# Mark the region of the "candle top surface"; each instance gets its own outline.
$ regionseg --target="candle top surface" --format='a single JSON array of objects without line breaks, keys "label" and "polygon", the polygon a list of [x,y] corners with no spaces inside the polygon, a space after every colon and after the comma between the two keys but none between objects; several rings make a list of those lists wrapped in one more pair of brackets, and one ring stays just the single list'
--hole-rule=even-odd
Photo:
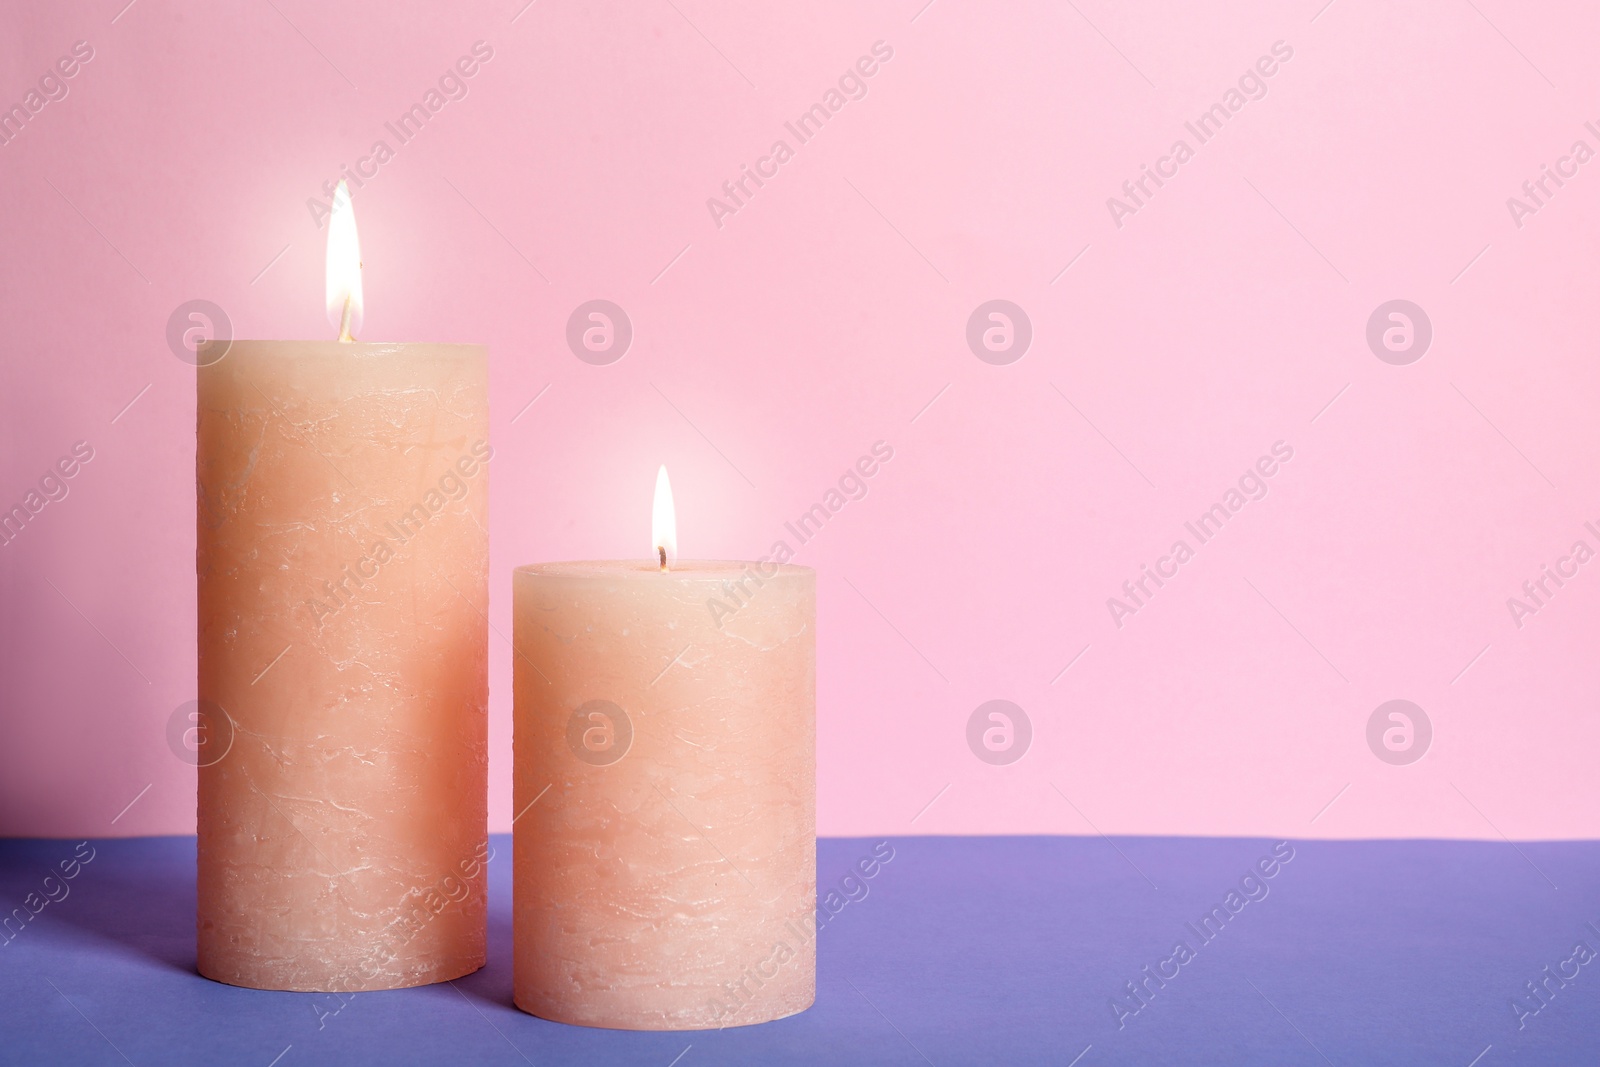
[{"label": "candle top surface", "polygon": [[253,355],[358,354],[370,354],[380,351],[396,351],[419,348],[443,348],[487,351],[487,345],[471,342],[399,341],[376,341],[364,340],[342,341],[335,339],[267,339],[244,338],[219,339],[200,341],[201,346],[217,346],[226,351],[236,348],[250,351]]},{"label": "candle top surface", "polygon": [[739,575],[749,571],[766,578],[782,575],[815,574],[812,568],[791,564],[764,564],[754,561],[678,559],[664,572],[656,560],[642,559],[566,561],[531,564],[515,568],[514,574],[545,578],[562,578],[578,580],[598,578],[612,579],[637,575],[640,579],[697,578],[719,580]]}]

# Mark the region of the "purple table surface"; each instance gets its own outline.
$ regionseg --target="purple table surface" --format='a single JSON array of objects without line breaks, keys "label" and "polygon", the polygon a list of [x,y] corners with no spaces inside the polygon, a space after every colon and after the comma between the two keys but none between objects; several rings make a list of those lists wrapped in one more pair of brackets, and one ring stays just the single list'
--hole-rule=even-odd
[{"label": "purple table surface", "polygon": [[[868,880],[844,881],[875,839],[819,841],[819,897],[837,908],[819,933],[819,990],[814,1008],[784,1021],[720,1031],[642,1033],[570,1027],[526,1015],[511,1006],[509,839],[496,835],[490,871],[489,964],[455,983],[347,997],[237,989],[199,978],[194,965],[194,838],[0,841],[0,914],[55,896],[25,923],[14,919],[0,947],[0,1064],[236,1064],[283,1067],[311,1064],[565,1064],[697,1067],[714,1064],[980,1064],[1471,1065],[1600,1063],[1600,842],[1295,842],[1292,859],[1256,869],[1276,843],[1251,839],[1046,837],[889,839],[895,855]],[[69,882],[45,876],[93,849]]]}]

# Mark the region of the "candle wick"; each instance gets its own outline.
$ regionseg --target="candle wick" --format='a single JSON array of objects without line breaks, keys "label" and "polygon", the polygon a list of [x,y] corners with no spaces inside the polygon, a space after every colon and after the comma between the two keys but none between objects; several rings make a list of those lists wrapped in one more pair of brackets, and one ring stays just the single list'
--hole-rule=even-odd
[{"label": "candle wick", "polygon": [[660,563],[660,570],[664,572],[668,570],[667,561],[667,553],[664,546],[657,546]]},{"label": "candle wick", "polygon": [[349,294],[344,301],[340,329],[339,341],[348,343],[355,341],[350,329],[353,313],[353,294]]}]

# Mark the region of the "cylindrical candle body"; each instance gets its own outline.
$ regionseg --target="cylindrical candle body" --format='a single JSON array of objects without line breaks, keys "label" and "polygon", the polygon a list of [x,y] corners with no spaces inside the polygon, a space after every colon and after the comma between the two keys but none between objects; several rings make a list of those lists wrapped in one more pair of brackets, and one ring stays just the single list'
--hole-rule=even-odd
[{"label": "cylindrical candle body", "polygon": [[484,965],[486,932],[487,610],[487,356],[480,346],[234,341],[220,361],[198,368],[197,452],[199,689],[202,730],[198,799],[198,963],[201,974],[229,984],[283,990],[353,991],[411,986],[459,977]]},{"label": "cylindrical candle body", "polygon": [[815,983],[815,574],[804,567],[685,561],[666,572],[642,563],[562,563],[518,568],[514,573],[514,1001],[524,1011],[562,1022],[626,1029],[688,1029],[741,1025],[793,1015],[814,1002]]}]

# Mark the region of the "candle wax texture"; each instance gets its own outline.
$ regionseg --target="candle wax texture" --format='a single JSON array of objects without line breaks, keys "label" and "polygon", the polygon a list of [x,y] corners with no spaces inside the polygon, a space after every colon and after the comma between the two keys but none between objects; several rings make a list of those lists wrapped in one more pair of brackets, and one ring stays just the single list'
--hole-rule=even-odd
[{"label": "candle wax texture", "polygon": [[815,995],[815,573],[806,567],[682,560],[663,573],[654,561],[550,564],[518,568],[513,575],[514,646],[514,1001],[523,1011],[561,1022],[626,1029],[697,1029],[762,1022],[803,1011]]},{"label": "candle wax texture", "polygon": [[341,992],[404,987],[456,978],[484,965],[486,930],[488,459],[487,352],[479,346],[233,341],[221,360],[198,368],[197,543],[200,743],[198,795],[198,966],[203,976],[255,988]]}]

